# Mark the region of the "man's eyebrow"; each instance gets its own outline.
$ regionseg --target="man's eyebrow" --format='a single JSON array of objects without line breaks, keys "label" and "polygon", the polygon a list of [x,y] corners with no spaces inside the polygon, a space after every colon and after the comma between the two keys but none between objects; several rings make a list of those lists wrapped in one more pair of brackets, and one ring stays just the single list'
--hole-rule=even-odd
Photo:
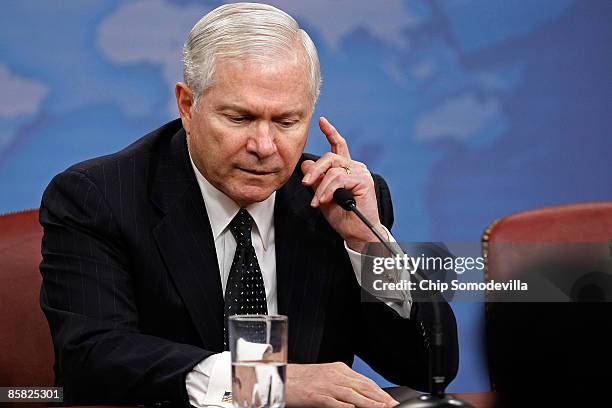
[{"label": "man's eyebrow", "polygon": [[252,112],[246,108],[239,105],[231,104],[223,104],[225,105],[221,105],[217,106],[215,110],[220,112],[223,111],[231,110],[238,113],[248,115],[252,115]]},{"label": "man's eyebrow", "polygon": [[304,116],[305,112],[304,110],[300,109],[295,109],[293,110],[285,111],[278,115],[275,115],[275,117],[281,118],[285,118],[295,116],[301,117]]},{"label": "man's eyebrow", "polygon": [[[230,110],[235,112],[239,114],[245,115],[256,116],[253,112],[246,108],[242,106],[233,104],[224,104],[216,107],[215,111],[221,112]],[[302,109],[294,109],[292,110],[286,111],[274,116],[276,118],[283,118],[295,116],[299,116],[300,117],[305,116],[305,111]]]}]

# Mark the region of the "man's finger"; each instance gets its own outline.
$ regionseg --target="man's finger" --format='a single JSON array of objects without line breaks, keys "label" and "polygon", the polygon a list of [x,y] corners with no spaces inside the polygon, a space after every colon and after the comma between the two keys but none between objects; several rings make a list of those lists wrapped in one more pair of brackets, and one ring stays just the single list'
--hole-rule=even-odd
[{"label": "man's finger", "polygon": [[307,185],[312,185],[319,181],[320,178],[323,177],[328,170],[335,167],[341,167],[348,166],[350,163],[343,157],[334,153],[328,152],[312,164],[302,164],[302,171],[306,170],[304,180],[303,178],[303,183]]},{"label": "man's finger", "polygon": [[301,165],[301,169],[304,174],[307,174],[315,163],[313,160],[304,160]]},{"label": "man's finger", "polygon": [[355,382],[353,386],[357,389],[359,393],[367,397],[372,400],[384,403],[387,406],[391,407],[400,404],[383,390],[375,383],[371,384],[368,382]]},{"label": "man's finger", "polygon": [[318,407],[327,408],[355,408],[355,405],[340,401],[332,397],[327,395],[320,394],[313,397],[313,401]]},{"label": "man's finger", "polygon": [[328,172],[316,189],[313,203],[315,207],[321,204],[326,204],[333,201],[333,193],[339,188],[344,188],[351,191],[361,184],[362,180],[359,176],[355,175],[338,174],[337,171],[345,171],[343,170],[333,171]]},{"label": "man's finger", "polygon": [[[315,190],[315,196],[318,202],[326,202],[325,198],[330,185],[336,186],[336,188],[342,187],[346,188],[345,183],[348,176],[343,168],[331,168],[325,175]],[[333,195],[334,190],[330,193]]]},{"label": "man's finger", "polygon": [[301,168],[304,175],[302,183],[307,186],[311,186],[315,191],[323,179],[326,173],[314,172],[317,174],[313,174],[313,170],[316,166],[315,162],[311,160],[306,160],[302,163]]},{"label": "man's finger", "polygon": [[362,394],[371,399],[384,403],[388,406],[394,406],[400,403],[394,399],[377,384],[369,378],[355,371],[351,370],[346,376],[356,389]]},{"label": "man's finger", "polygon": [[333,396],[337,399],[344,402],[354,405],[357,407],[370,408],[385,408],[385,402],[374,399],[371,399],[365,396],[353,388],[344,386],[340,386],[333,389]]},{"label": "man's finger", "polygon": [[331,152],[339,155],[349,160],[351,159],[349,149],[345,139],[340,135],[332,124],[324,117],[319,117],[319,125],[321,130],[325,135],[331,147]]}]

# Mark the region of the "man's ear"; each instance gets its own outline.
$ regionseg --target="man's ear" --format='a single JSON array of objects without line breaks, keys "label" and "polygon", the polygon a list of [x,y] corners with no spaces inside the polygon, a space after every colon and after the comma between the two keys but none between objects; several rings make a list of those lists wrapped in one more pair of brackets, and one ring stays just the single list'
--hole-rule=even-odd
[{"label": "man's ear", "polygon": [[182,82],[178,82],[175,88],[175,92],[179,114],[181,118],[184,130],[185,129],[188,133],[190,130],[192,115],[192,102],[193,104],[192,92],[188,85]]}]

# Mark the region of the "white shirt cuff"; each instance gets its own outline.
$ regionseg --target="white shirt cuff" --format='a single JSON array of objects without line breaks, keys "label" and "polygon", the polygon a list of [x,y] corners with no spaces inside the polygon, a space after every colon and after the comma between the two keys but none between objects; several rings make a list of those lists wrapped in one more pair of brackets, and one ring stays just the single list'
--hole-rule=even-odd
[{"label": "white shirt cuff", "polygon": [[[224,399],[232,390],[231,375],[231,354],[228,350],[221,353],[214,354],[203,360],[186,376],[186,387],[189,398],[190,404],[196,407],[217,406],[225,406]],[[266,354],[272,352],[272,348],[270,344],[251,343],[241,338],[236,342],[237,348],[236,352],[240,361],[253,361],[262,360]],[[277,392],[282,392],[283,384],[279,377],[275,367],[255,367],[259,387],[263,387],[259,392],[263,392],[270,387]]]},{"label": "white shirt cuff", "polygon": [[186,377],[186,387],[189,398],[190,404],[196,407],[205,407],[209,405],[218,406],[222,406],[221,402],[224,396],[227,392],[231,392],[231,354],[228,350],[224,352],[215,354],[203,360],[197,365],[193,369]]}]

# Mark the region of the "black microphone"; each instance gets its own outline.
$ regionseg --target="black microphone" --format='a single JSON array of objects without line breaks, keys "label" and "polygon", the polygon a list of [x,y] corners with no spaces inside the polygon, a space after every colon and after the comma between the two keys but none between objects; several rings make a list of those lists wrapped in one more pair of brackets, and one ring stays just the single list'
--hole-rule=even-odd
[{"label": "black microphone", "polygon": [[360,218],[362,222],[366,224],[371,231],[375,234],[377,238],[385,247],[388,251],[395,255],[397,252],[391,247],[387,241],[362,213],[358,210],[356,206],[356,202],[352,193],[344,188],[339,188],[334,191],[333,196],[335,202],[340,206],[347,211],[352,211]]},{"label": "black microphone", "polygon": [[353,211],[354,208],[356,208],[356,202],[352,193],[344,188],[339,188],[334,191],[333,196],[335,202],[347,211]]},{"label": "black microphone", "polygon": [[[448,395],[444,391],[444,384],[445,378],[442,367],[443,363],[443,336],[440,309],[436,299],[430,294],[433,312],[433,331],[432,335],[433,339],[432,343],[433,349],[429,354],[430,368],[430,385],[431,393],[421,395],[415,398],[400,403],[396,408],[455,408],[459,407],[470,408],[474,407],[466,402]],[[347,211],[351,211],[357,215],[391,254],[402,256],[404,255],[392,247],[387,241],[357,208],[355,199],[353,193],[343,188],[339,188],[334,191],[333,197],[336,203],[341,207]],[[412,264],[415,279],[419,282],[427,278],[416,268]]]}]

